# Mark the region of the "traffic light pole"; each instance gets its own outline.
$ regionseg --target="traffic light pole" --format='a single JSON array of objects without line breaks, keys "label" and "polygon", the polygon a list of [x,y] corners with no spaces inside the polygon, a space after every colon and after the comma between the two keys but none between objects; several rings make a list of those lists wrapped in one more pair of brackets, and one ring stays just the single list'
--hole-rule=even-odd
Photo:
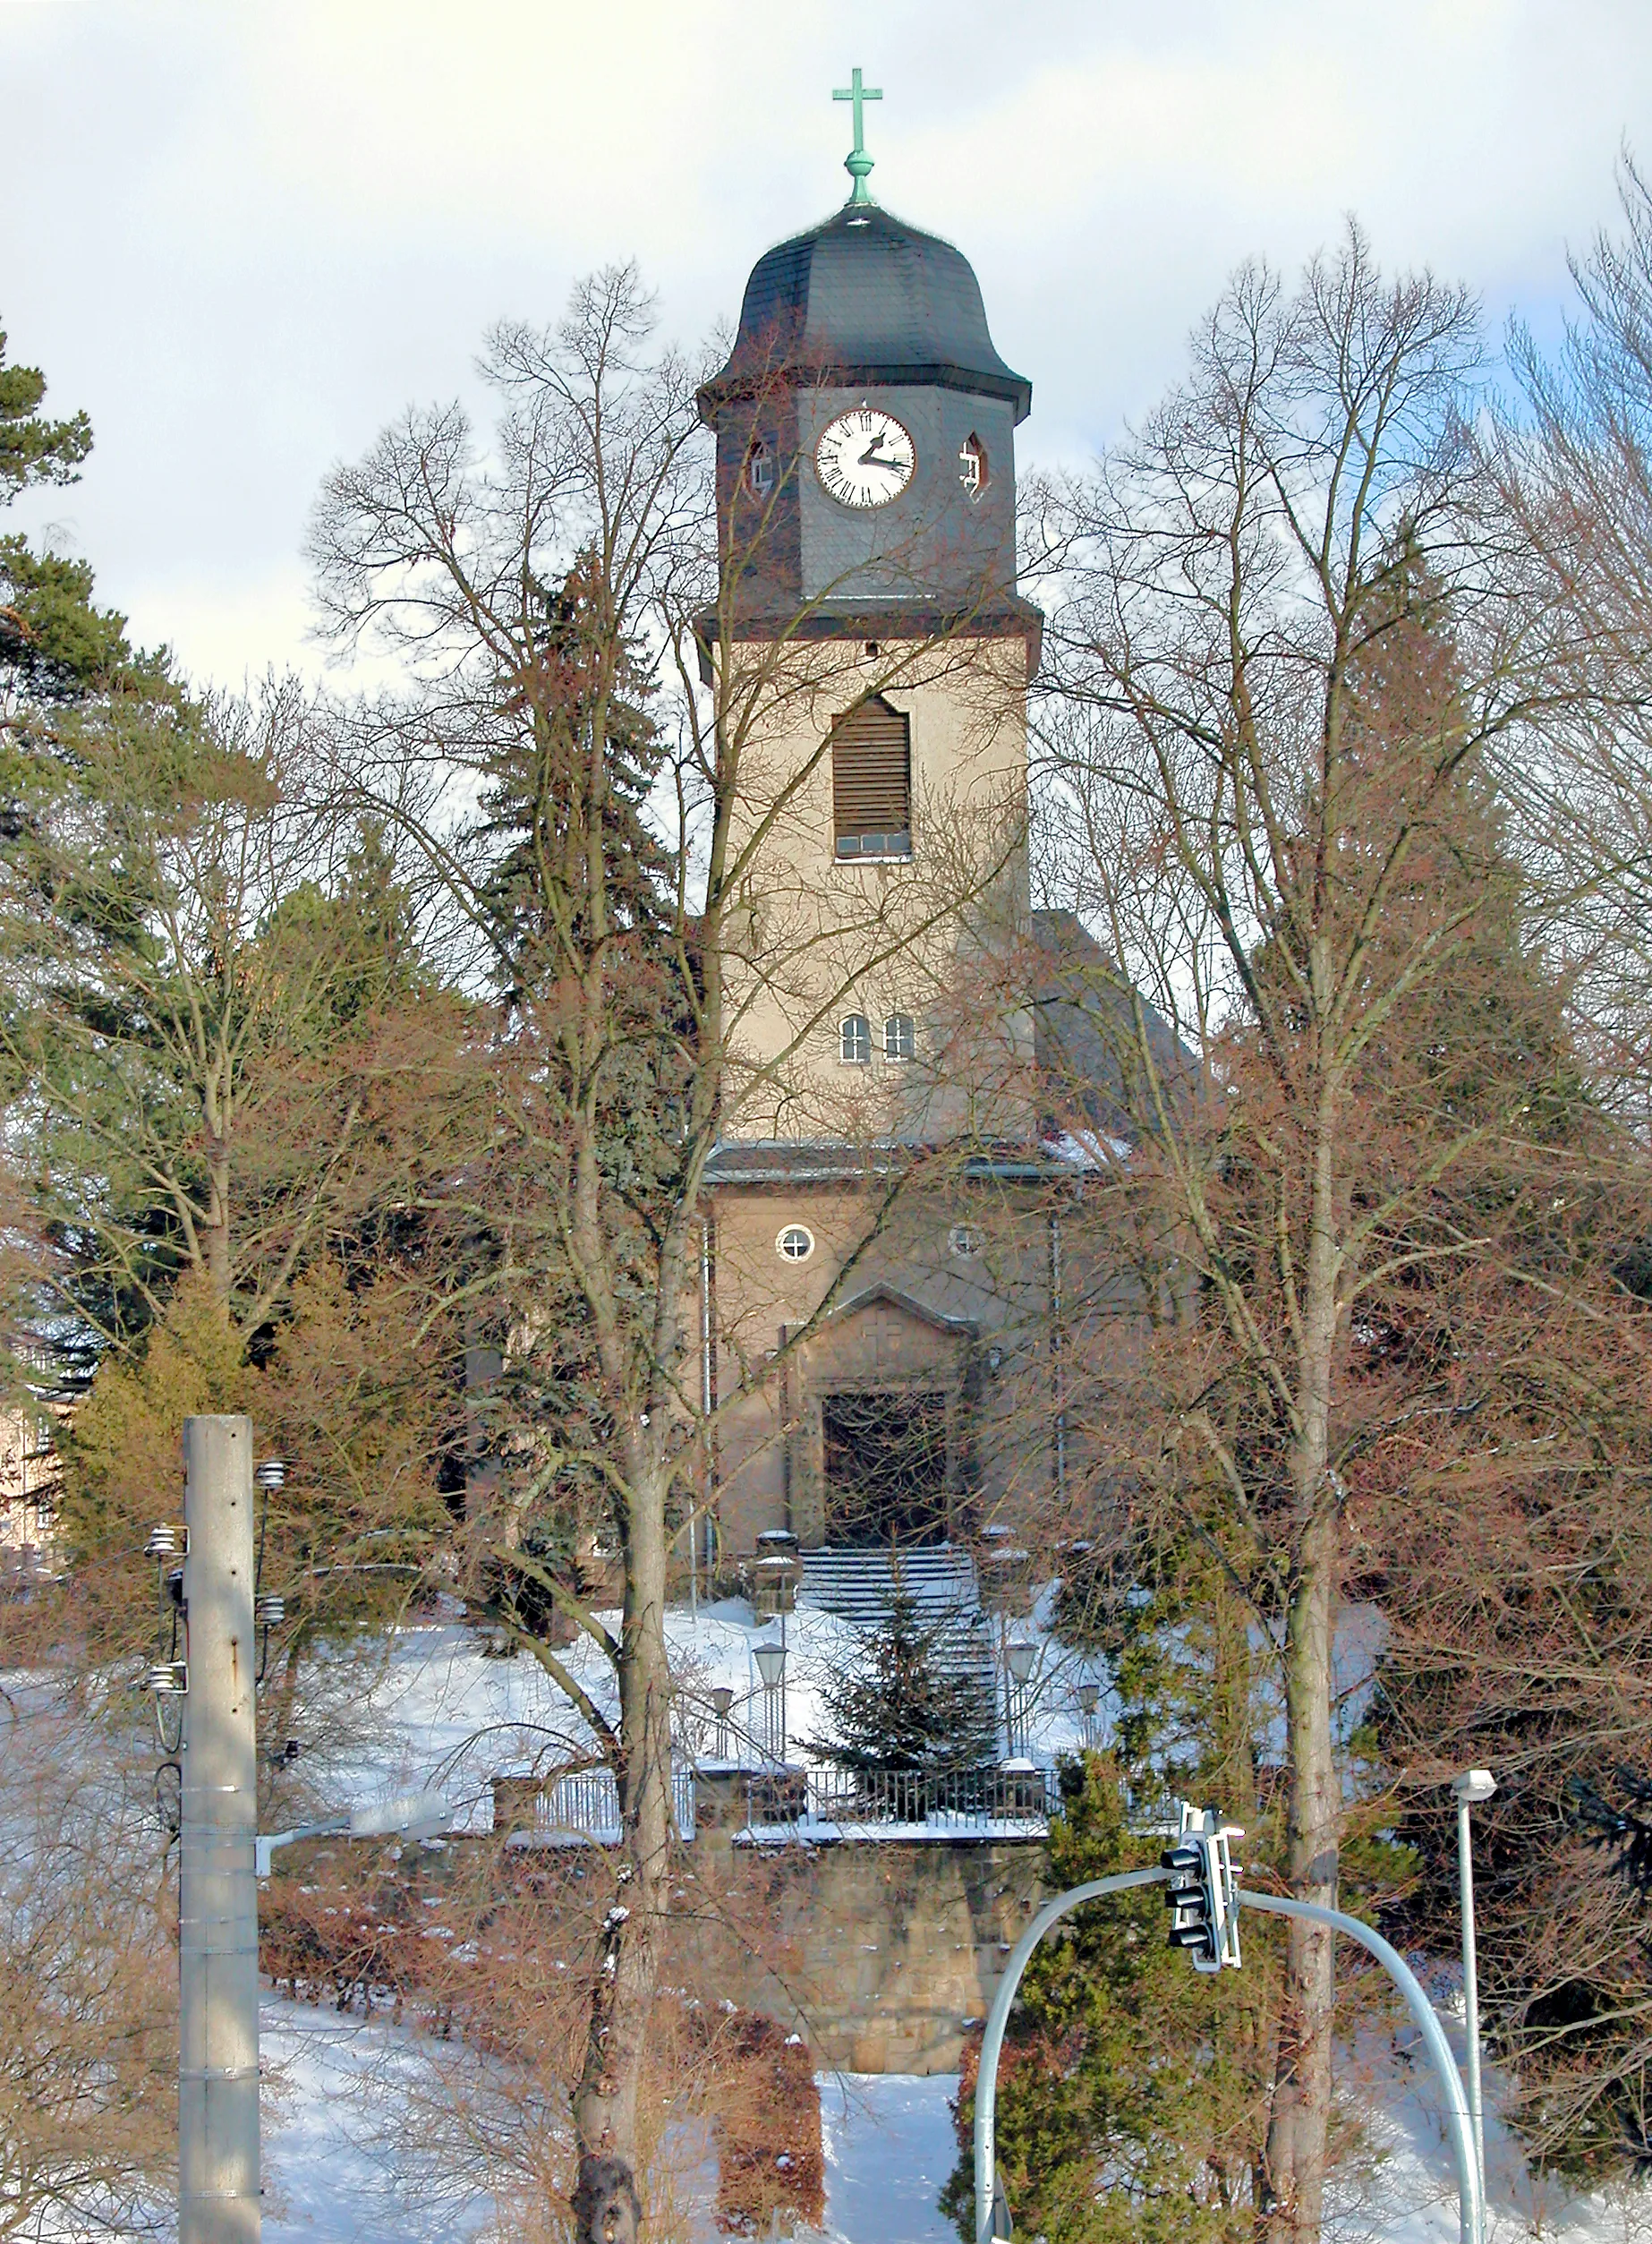
[{"label": "traffic light pole", "polygon": [[1459,2190],[1460,2244],[1484,2244],[1484,2211],[1479,2172],[1468,2101],[1443,2027],[1416,1976],[1391,1944],[1364,1922],[1338,1911],[1297,1900],[1239,1889],[1235,1898],[1241,1904],[1270,1914],[1321,1923],[1354,1939],[1384,1967],[1401,1992],[1422,2035],[1440,2079],[1447,2104]]},{"label": "traffic light pole", "polygon": [[1045,1933],[1064,1916],[1086,1902],[1143,1886],[1164,1882],[1168,1874],[1162,1867],[1110,1875],[1060,1893],[1040,1909],[1013,1948],[991,2006],[984,2035],[975,2092],[974,2145],[976,2244],[992,2244],[993,2238],[1009,2235],[1008,2223],[1000,2230],[995,2222],[995,2108],[997,2072],[1008,2019],[1025,1969]]},{"label": "traffic light pole", "polygon": [[188,1417],[183,1430],[187,1542],[183,1586],[187,1624],[188,1686],[183,1697],[179,1911],[180,1946],[179,2244],[259,2244],[261,2224],[259,2127],[257,1900],[253,1863],[257,1822],[252,1424],[244,1415]]},{"label": "traffic light pole", "polygon": [[[991,2244],[1011,2234],[1007,2217],[1001,2226],[996,2190],[995,2125],[996,2081],[1003,2037],[1020,1980],[1039,1942],[1053,1925],[1083,1903],[1136,1888],[1166,1881],[1167,1871],[1158,1868],[1116,1874],[1070,1890],[1043,1906],[1013,1949],[991,2007],[984,2036],[975,2091],[974,2154],[976,2244]],[[1450,2113],[1459,2193],[1460,2244],[1484,2244],[1483,2205],[1467,2098],[1443,2029],[1416,1976],[1391,1944],[1358,1919],[1308,1903],[1236,1888],[1235,1902],[1271,1914],[1323,1923],[1357,1941],[1383,1966],[1401,1992],[1435,2065]]]}]

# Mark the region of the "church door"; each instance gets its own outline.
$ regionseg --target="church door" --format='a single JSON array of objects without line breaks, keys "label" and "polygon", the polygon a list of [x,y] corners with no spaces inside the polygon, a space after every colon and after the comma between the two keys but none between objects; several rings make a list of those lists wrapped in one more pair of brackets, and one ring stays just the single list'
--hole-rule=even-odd
[{"label": "church door", "polygon": [[822,1397],[822,1459],[828,1543],[839,1547],[924,1546],[945,1542],[948,1532],[948,1410],[944,1393],[907,1390],[854,1390]]}]

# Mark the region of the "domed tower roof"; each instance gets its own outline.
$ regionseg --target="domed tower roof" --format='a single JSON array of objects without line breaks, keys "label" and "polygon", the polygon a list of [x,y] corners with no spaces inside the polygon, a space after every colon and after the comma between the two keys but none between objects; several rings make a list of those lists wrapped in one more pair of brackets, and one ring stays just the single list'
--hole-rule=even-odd
[{"label": "domed tower roof", "polygon": [[822,223],[765,252],[747,280],[736,342],[727,364],[698,394],[702,418],[713,422],[724,400],[751,394],[780,376],[792,385],[821,380],[849,387],[926,385],[998,398],[1012,404],[1018,424],[1030,412],[1031,383],[1007,365],[992,343],[978,280],[958,249],[868,202],[851,202]]}]

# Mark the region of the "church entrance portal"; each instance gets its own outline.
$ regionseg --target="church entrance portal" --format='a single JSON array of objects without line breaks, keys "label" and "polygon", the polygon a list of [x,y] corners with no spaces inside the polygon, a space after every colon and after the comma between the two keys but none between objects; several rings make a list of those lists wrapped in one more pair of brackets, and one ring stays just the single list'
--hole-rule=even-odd
[{"label": "church entrance portal", "polygon": [[946,1395],[933,1392],[860,1390],[829,1395],[822,1399],[822,1463],[825,1486],[826,1540],[836,1547],[934,1546],[948,1540],[948,1435]]}]

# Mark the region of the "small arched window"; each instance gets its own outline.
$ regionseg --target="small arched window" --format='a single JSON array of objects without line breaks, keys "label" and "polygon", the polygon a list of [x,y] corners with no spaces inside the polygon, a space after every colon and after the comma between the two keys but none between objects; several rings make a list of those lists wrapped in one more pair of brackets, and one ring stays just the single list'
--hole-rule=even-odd
[{"label": "small arched window", "polygon": [[761,499],[766,498],[773,490],[775,465],[774,453],[762,439],[754,439],[746,456],[745,478],[748,490],[753,496]]},{"label": "small arched window", "polygon": [[986,449],[978,436],[972,433],[959,450],[960,481],[972,499],[977,497],[986,488],[989,478]]},{"label": "small arched window", "polygon": [[856,1013],[846,1017],[840,1021],[839,1033],[840,1059],[843,1062],[852,1064],[868,1064],[872,1055],[870,1024],[865,1015]]},{"label": "small arched window", "polygon": [[799,1263],[809,1259],[814,1250],[815,1241],[813,1234],[805,1225],[793,1224],[785,1226],[777,1236],[776,1248],[781,1258],[794,1263]]},{"label": "small arched window", "polygon": [[912,1061],[915,1056],[915,1030],[913,1017],[903,1013],[895,1013],[887,1017],[883,1025],[883,1046],[885,1059],[890,1061]]}]

